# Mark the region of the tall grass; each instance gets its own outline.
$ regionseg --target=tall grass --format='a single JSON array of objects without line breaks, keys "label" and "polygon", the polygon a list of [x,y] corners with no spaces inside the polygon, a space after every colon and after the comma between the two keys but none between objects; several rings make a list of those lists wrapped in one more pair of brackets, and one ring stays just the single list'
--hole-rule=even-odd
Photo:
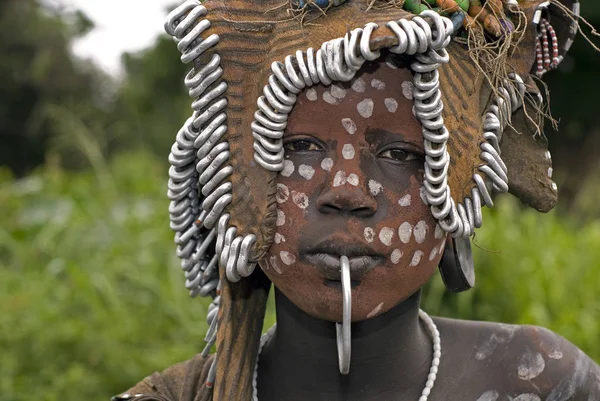
[{"label": "tall grass", "polygon": [[[142,152],[119,157],[108,163],[100,178],[95,172],[69,173],[50,166],[23,180],[15,181],[6,173],[0,174],[0,208],[3,220],[0,231],[0,401],[51,400],[105,400],[154,371],[190,357],[201,349],[205,330],[206,300],[189,299],[183,287],[168,222],[164,164]],[[425,307],[430,313],[463,318],[538,324],[550,327],[575,343],[596,359],[600,360],[600,297],[597,292],[600,285],[600,222],[592,221],[582,226],[572,226],[554,214],[544,215],[522,210],[517,203],[507,198],[499,201],[497,208],[485,214],[485,226],[477,235],[475,255],[478,276],[476,289],[460,295],[446,293],[438,277],[431,281],[425,297]],[[271,308],[267,319],[270,324],[274,319]]]}]

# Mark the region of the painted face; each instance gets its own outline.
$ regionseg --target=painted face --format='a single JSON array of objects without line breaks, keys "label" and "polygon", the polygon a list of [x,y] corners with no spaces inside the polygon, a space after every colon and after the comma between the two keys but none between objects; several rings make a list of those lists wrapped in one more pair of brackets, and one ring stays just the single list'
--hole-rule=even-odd
[{"label": "painted face", "polygon": [[261,266],[273,283],[295,304],[310,315],[326,320],[340,321],[342,314],[342,297],[340,275],[340,254],[350,258],[352,290],[352,321],[362,320],[381,314],[411,295],[428,280],[438,263],[444,248],[445,235],[435,222],[422,196],[424,156],[421,126],[412,113],[412,72],[389,60],[365,65],[351,83],[312,87],[300,94],[289,119],[284,137],[285,163],[277,183],[278,220],[274,242]]}]

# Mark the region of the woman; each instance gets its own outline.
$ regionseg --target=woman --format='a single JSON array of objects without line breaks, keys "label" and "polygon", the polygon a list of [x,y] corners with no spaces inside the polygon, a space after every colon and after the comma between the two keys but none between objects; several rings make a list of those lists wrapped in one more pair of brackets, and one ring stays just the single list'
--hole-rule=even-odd
[{"label": "woman", "polygon": [[[189,0],[170,15],[165,30],[176,38],[184,62],[194,62],[194,68],[186,78],[195,111],[179,133],[172,149],[169,188],[171,223],[191,295],[212,295],[206,351],[193,359],[153,375],[114,399],[201,400],[520,400],[600,400],[600,368],[573,345],[548,330],[532,327],[432,318],[419,309],[420,290],[438,265],[449,290],[464,291],[475,283],[468,239],[482,223],[481,206],[493,206],[491,193],[509,191],[540,211],[553,207],[557,192],[549,174],[550,158],[539,133],[542,128],[539,92],[532,76],[556,67],[572,41],[579,4],[571,2],[461,1],[400,2],[312,1],[281,5],[274,1],[208,1],[202,4]],[[271,281],[275,286],[277,325],[260,338],[266,298]],[[216,342],[216,356],[207,353]]]}]

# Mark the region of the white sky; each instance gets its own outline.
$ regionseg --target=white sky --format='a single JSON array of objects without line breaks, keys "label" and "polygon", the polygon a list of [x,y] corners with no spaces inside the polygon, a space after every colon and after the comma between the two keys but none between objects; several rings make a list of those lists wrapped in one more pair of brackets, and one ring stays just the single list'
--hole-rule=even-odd
[{"label": "white sky", "polygon": [[80,9],[95,23],[96,27],[91,33],[74,43],[73,50],[76,55],[92,59],[105,70],[113,75],[117,75],[121,72],[120,57],[123,52],[140,50],[151,45],[158,34],[163,33],[163,25],[168,11],[167,6],[179,4],[182,0],[43,0],[48,4],[65,7],[69,9]]}]

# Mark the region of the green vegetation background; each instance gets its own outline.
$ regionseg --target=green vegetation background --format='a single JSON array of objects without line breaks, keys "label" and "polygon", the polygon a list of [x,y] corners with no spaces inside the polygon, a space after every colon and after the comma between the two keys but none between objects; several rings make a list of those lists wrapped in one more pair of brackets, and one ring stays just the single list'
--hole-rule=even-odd
[{"label": "green vegetation background", "polygon": [[[207,300],[188,298],[174,252],[173,235],[168,226],[166,190],[166,157],[175,132],[188,115],[189,104],[180,82],[185,72],[171,41],[161,38],[147,52],[124,56],[125,76],[117,83],[84,60],[76,60],[67,52],[70,41],[92,29],[91,21],[81,14],[43,8],[34,0],[0,2],[0,76],[10,78],[0,86],[0,166],[0,209],[4,221],[0,227],[0,401],[43,400],[106,400],[152,372],[191,357],[202,349]],[[527,209],[508,196],[498,199],[496,208],[485,211],[485,224],[474,240],[477,288],[461,295],[447,293],[437,275],[425,291],[424,308],[432,314],[460,318],[542,325],[563,335],[600,362],[600,223],[597,157],[587,157],[597,144],[595,102],[577,102],[577,109],[571,105],[572,93],[591,100],[599,86],[595,77],[599,59],[581,41],[574,50],[578,58],[566,60],[565,70],[557,72],[551,86],[555,114],[566,116],[561,133],[550,133],[563,207],[546,215]],[[591,17],[600,15],[600,6],[589,4]],[[275,322],[271,304],[265,325]],[[26,24],[29,29],[13,35],[19,25]]]}]

